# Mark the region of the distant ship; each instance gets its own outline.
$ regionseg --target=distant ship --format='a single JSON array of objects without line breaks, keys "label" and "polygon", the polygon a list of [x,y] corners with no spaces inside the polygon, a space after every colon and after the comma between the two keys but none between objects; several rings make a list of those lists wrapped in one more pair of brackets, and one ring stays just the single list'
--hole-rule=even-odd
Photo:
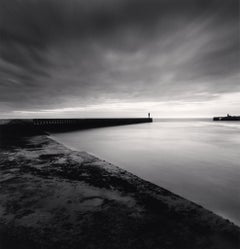
[{"label": "distant ship", "polygon": [[240,116],[232,116],[228,114],[226,115],[228,116],[222,117],[213,117],[213,121],[240,121]]}]

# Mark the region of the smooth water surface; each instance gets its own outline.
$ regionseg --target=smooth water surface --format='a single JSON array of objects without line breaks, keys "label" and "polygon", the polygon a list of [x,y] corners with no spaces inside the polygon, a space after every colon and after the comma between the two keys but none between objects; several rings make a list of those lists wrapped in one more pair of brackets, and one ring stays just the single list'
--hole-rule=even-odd
[{"label": "smooth water surface", "polygon": [[156,120],[152,123],[93,129],[57,134],[53,134],[57,140],[72,148],[82,151],[86,151],[123,168],[141,177],[195,202],[234,222],[236,224],[240,225],[240,122],[215,122],[208,120]]}]

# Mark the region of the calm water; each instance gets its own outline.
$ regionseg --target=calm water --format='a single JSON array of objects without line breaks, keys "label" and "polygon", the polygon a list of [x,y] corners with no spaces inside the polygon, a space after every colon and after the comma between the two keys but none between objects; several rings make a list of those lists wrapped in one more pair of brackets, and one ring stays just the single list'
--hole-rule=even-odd
[{"label": "calm water", "polygon": [[207,208],[232,221],[236,224],[240,225],[240,122],[213,122],[209,120],[155,120],[155,122],[151,123],[96,129],[57,134],[54,135],[57,140],[72,148],[83,151],[87,151],[119,166],[143,178],[194,201]]}]

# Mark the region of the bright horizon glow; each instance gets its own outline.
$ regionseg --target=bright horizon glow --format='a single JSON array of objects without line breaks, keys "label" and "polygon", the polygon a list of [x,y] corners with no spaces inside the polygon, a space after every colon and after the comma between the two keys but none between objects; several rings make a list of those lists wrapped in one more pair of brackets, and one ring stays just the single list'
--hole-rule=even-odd
[{"label": "bright horizon glow", "polygon": [[91,105],[87,105],[83,107],[71,107],[50,109],[32,110],[19,110],[0,115],[0,118],[4,119],[15,118],[71,118],[92,118],[96,117],[100,118],[129,117],[145,117],[149,111],[152,117],[157,118],[191,118],[195,117],[197,118],[217,116],[225,115],[228,113],[232,115],[239,115],[240,97],[240,93],[232,93],[230,94],[225,94],[215,99],[207,101],[172,101],[158,102],[154,101],[136,102],[122,102],[115,100],[111,101],[113,102]]}]

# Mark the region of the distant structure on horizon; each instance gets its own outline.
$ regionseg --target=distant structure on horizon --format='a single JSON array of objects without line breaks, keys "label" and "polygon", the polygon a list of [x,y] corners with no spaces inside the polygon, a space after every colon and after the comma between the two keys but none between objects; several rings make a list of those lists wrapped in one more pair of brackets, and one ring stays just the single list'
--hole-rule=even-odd
[{"label": "distant structure on horizon", "polygon": [[240,116],[232,116],[228,114],[226,115],[228,116],[222,117],[213,117],[213,121],[240,121]]}]

